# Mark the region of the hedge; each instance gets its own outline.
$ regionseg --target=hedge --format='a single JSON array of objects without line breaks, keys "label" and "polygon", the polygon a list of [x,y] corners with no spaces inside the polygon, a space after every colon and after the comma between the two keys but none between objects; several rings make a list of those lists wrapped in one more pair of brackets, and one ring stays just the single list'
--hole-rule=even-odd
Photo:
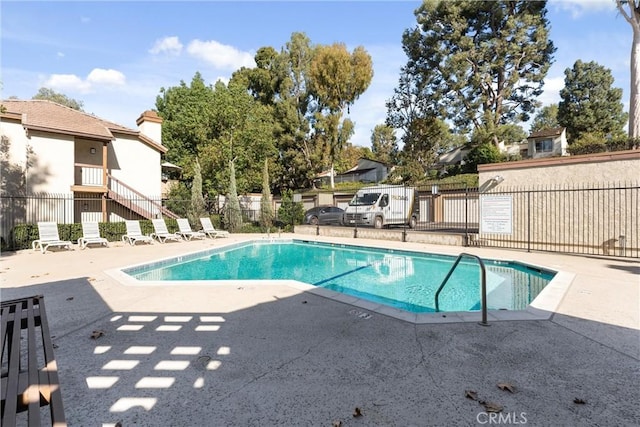
[{"label": "hedge", "polygon": [[[30,223],[16,225],[11,231],[8,242],[2,241],[2,250],[15,250],[28,249],[32,248],[32,242],[39,238],[37,224]],[[122,236],[126,234],[126,227],[124,222],[114,222],[112,223],[99,223],[100,235],[110,241],[121,241]],[[71,224],[57,224],[58,228],[58,233],[61,240],[67,240],[76,243],[79,238],[83,236],[81,223],[73,223]],[[143,234],[150,234],[154,232],[153,225],[151,220],[140,220],[141,230]],[[178,231],[177,221],[174,219],[165,218],[168,231],[172,233]]]}]

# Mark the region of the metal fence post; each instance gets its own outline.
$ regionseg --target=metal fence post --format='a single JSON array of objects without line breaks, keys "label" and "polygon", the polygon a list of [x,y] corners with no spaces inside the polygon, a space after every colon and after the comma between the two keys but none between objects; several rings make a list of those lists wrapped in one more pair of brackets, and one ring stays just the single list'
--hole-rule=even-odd
[{"label": "metal fence post", "polygon": [[527,252],[531,252],[531,191],[527,191]]},{"label": "metal fence post", "polygon": [[469,246],[469,236],[468,217],[468,207],[469,201],[468,192],[468,188],[469,187],[465,186],[465,233],[464,246],[467,247]]}]

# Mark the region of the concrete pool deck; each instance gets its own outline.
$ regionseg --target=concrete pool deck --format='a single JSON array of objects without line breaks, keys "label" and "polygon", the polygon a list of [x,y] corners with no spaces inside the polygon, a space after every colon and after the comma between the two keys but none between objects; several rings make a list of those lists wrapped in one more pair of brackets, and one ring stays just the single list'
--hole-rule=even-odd
[{"label": "concrete pool deck", "polygon": [[[67,420],[70,426],[109,425],[241,426],[256,425],[329,426],[340,420],[343,426],[396,426],[487,425],[491,419],[479,401],[494,402],[504,408],[492,422],[535,425],[640,425],[640,265],[638,260],[552,254],[355,239],[316,239],[326,241],[453,254],[468,252],[485,258],[514,259],[571,274],[565,295],[547,320],[491,321],[489,328],[470,323],[415,324],[287,286],[259,286],[250,282],[231,286],[124,286],[105,271],[241,241],[267,236],[233,235],[227,239],[130,246],[114,243],[108,248],[50,252],[44,255],[31,250],[3,253],[0,259],[1,300],[44,294],[59,372]],[[515,393],[499,389],[499,382],[513,385]],[[316,236],[282,234],[286,237],[315,240]],[[464,396],[467,390],[477,391],[477,401]],[[352,416],[357,406],[363,416]],[[94,330],[104,334],[92,340]]]}]

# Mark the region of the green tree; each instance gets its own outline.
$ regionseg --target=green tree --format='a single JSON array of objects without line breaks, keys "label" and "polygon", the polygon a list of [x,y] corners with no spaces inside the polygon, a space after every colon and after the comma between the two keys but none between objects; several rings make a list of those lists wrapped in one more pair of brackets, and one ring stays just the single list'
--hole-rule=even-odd
[{"label": "green tree", "polygon": [[558,119],[558,104],[553,103],[547,106],[543,107],[540,111],[535,117],[530,127],[530,131],[533,132],[539,131],[545,129],[554,128],[559,126]]},{"label": "green tree", "polygon": [[612,87],[614,80],[610,70],[594,61],[585,63],[578,59],[573,67],[565,69],[565,86],[560,92],[561,100],[558,107],[558,121],[561,126],[566,127],[569,142],[580,139],[583,134],[587,133],[600,134],[615,138],[621,135],[628,116],[623,110],[622,97],[622,89]]},{"label": "green tree", "polygon": [[632,138],[640,138],[640,0],[615,0],[618,9],[620,13],[631,26],[633,34],[632,45],[630,59],[630,99],[628,135]]},{"label": "green tree", "polygon": [[37,94],[32,97],[32,99],[37,100],[48,100],[59,104],[64,105],[75,110],[83,111],[83,102],[69,97],[63,94],[55,92],[53,89],[43,87],[38,90]]},{"label": "green tree", "polygon": [[269,166],[268,161],[266,158],[264,162],[263,175],[263,185],[261,198],[260,205],[261,211],[260,218],[260,222],[262,226],[268,229],[272,226],[274,217],[272,206],[269,175]]},{"label": "green tree", "polygon": [[192,224],[197,224],[200,218],[206,215],[205,203],[202,190],[202,181],[201,168],[198,160],[196,156],[194,167],[194,174],[191,189],[191,207],[189,211],[189,219]]},{"label": "green tree", "polygon": [[389,165],[394,165],[397,161],[398,151],[399,151],[394,128],[385,124],[379,124],[374,127],[371,136],[371,143],[372,147],[371,150],[376,160]]},{"label": "green tree", "polygon": [[506,159],[504,156],[494,144],[490,143],[482,143],[474,146],[470,151],[465,158],[465,163],[462,170],[467,173],[477,173],[477,166],[480,164],[497,163],[502,162]]},{"label": "green tree", "polygon": [[273,165],[272,174],[275,178],[274,183],[277,188],[300,188],[309,186],[314,175],[323,168],[323,148],[317,146],[318,139],[313,137],[311,127],[316,105],[310,92],[309,69],[314,52],[314,48],[305,33],[293,33],[290,39],[278,54],[272,47],[259,48],[255,58],[257,66],[250,69],[244,68],[233,74],[230,84],[234,82],[245,87],[257,102],[270,108],[273,121],[273,131],[279,161]]},{"label": "green tree", "polygon": [[346,143],[336,163],[336,173],[343,173],[357,165],[360,158],[375,159],[371,151],[368,147],[357,146],[350,143]]},{"label": "green tree", "polygon": [[[399,158],[399,165],[403,167],[400,171],[406,183],[407,176],[411,176],[412,183],[423,178],[424,174],[437,162],[438,155],[447,150],[451,145],[454,139],[448,125],[443,121],[434,116],[430,115],[425,117],[415,117],[411,120],[405,122],[406,128],[402,139],[404,143],[402,154]],[[401,172],[408,167],[408,171]]]},{"label": "green tree", "polygon": [[504,124],[497,127],[493,136],[492,140],[497,140],[502,143],[506,144],[519,143],[526,139],[527,134],[521,126],[517,124]]},{"label": "green tree", "polygon": [[309,69],[311,92],[316,98],[318,105],[316,116],[316,130],[322,141],[326,145],[329,164],[331,169],[331,188],[335,187],[333,176],[334,167],[339,154],[352,135],[354,124],[348,119],[342,120],[343,111],[349,108],[369,86],[373,76],[373,70],[371,57],[362,46],[356,47],[352,53],[348,52],[345,45],[340,43],[335,43],[330,46],[317,46]]},{"label": "green tree", "polygon": [[199,153],[200,149],[208,144],[212,138],[212,131],[211,126],[213,114],[211,109],[213,102],[213,88],[206,85],[200,73],[196,72],[189,86],[182,80],[178,87],[160,88],[160,94],[156,98],[156,107],[159,115],[163,120],[162,130],[163,134],[163,143],[168,149],[166,156],[167,160],[178,165],[183,168],[183,177],[188,179],[193,176],[194,159]]},{"label": "green tree", "polygon": [[398,87],[393,97],[387,104],[394,125],[393,115],[399,111],[408,110],[404,117],[405,121],[426,120],[431,116],[450,120],[458,131],[484,127],[491,129],[509,122],[526,121],[539,103],[535,100],[541,93],[545,76],[550,66],[555,49],[548,36],[549,28],[545,1],[497,1],[425,0],[415,13],[418,25],[403,33],[403,48],[408,58],[407,64],[402,68]]},{"label": "green tree", "polygon": [[229,232],[236,232],[242,227],[242,212],[240,206],[236,185],[236,178],[234,160],[230,160],[229,163],[230,176],[227,196],[226,205],[224,209],[224,216],[225,224]]},{"label": "green tree", "polygon": [[293,192],[290,190],[285,190],[282,195],[281,205],[278,209],[278,218],[289,230],[293,231],[293,227],[298,224],[301,224],[304,217],[304,208],[302,203],[293,201]]},{"label": "green tree", "polygon": [[234,166],[240,172],[237,176],[237,191],[241,194],[260,191],[262,182],[262,159],[278,157],[275,146],[271,108],[258,102],[249,94],[244,86],[235,80],[226,85],[220,81],[215,84],[211,107],[211,140],[199,150],[203,168],[215,191],[223,192],[227,186],[230,168],[225,167],[230,159],[235,159]]}]

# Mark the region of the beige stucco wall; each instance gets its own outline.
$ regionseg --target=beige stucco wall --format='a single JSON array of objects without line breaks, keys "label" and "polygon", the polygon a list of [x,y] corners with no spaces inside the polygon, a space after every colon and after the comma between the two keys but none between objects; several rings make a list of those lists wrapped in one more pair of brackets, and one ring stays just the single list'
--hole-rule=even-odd
[{"label": "beige stucco wall", "polygon": [[30,144],[33,150],[33,166],[28,169],[27,180],[32,182],[27,186],[31,192],[63,193],[68,194],[71,186],[74,180],[74,145],[72,136],[58,135],[54,138],[49,134],[34,131],[30,131]]},{"label": "beige stucco wall", "polygon": [[11,163],[24,168],[26,160],[26,147],[28,143],[28,139],[24,130],[20,122],[11,120],[2,119],[0,122],[0,135],[9,143],[8,150],[8,161]]},{"label": "beige stucco wall", "polygon": [[480,185],[497,175],[503,176],[504,180],[500,187],[510,187],[529,188],[536,186],[600,183],[637,182],[640,178],[640,150],[625,151],[587,155],[527,160],[523,161],[482,165],[478,167]]},{"label": "beige stucco wall", "polygon": [[[149,146],[141,142],[136,137],[125,137],[121,136],[111,142],[112,154],[115,158],[109,158],[110,173],[117,179],[123,182],[137,191],[151,198],[160,198],[161,192],[161,168],[160,153]],[[117,166],[112,168],[112,164]]]},{"label": "beige stucco wall", "polygon": [[542,250],[597,253],[604,255],[623,254],[637,256],[640,251],[637,229],[638,225],[637,203],[640,180],[640,150],[618,152],[488,165],[479,166],[479,180],[481,186],[495,176],[502,176],[505,180],[487,193],[509,195],[512,199],[512,214],[513,232],[509,235],[480,234],[480,239],[486,243],[522,247],[523,242],[529,244],[531,250]]},{"label": "beige stucco wall", "polygon": [[[0,134],[7,138],[10,144],[9,157],[9,162],[25,169],[26,191],[30,193],[69,193],[74,177],[74,151],[73,137],[61,135],[51,138],[50,134],[37,131],[26,132],[20,123],[12,121],[3,121],[0,125]],[[32,151],[29,160],[29,164],[26,168],[28,146]]]}]

